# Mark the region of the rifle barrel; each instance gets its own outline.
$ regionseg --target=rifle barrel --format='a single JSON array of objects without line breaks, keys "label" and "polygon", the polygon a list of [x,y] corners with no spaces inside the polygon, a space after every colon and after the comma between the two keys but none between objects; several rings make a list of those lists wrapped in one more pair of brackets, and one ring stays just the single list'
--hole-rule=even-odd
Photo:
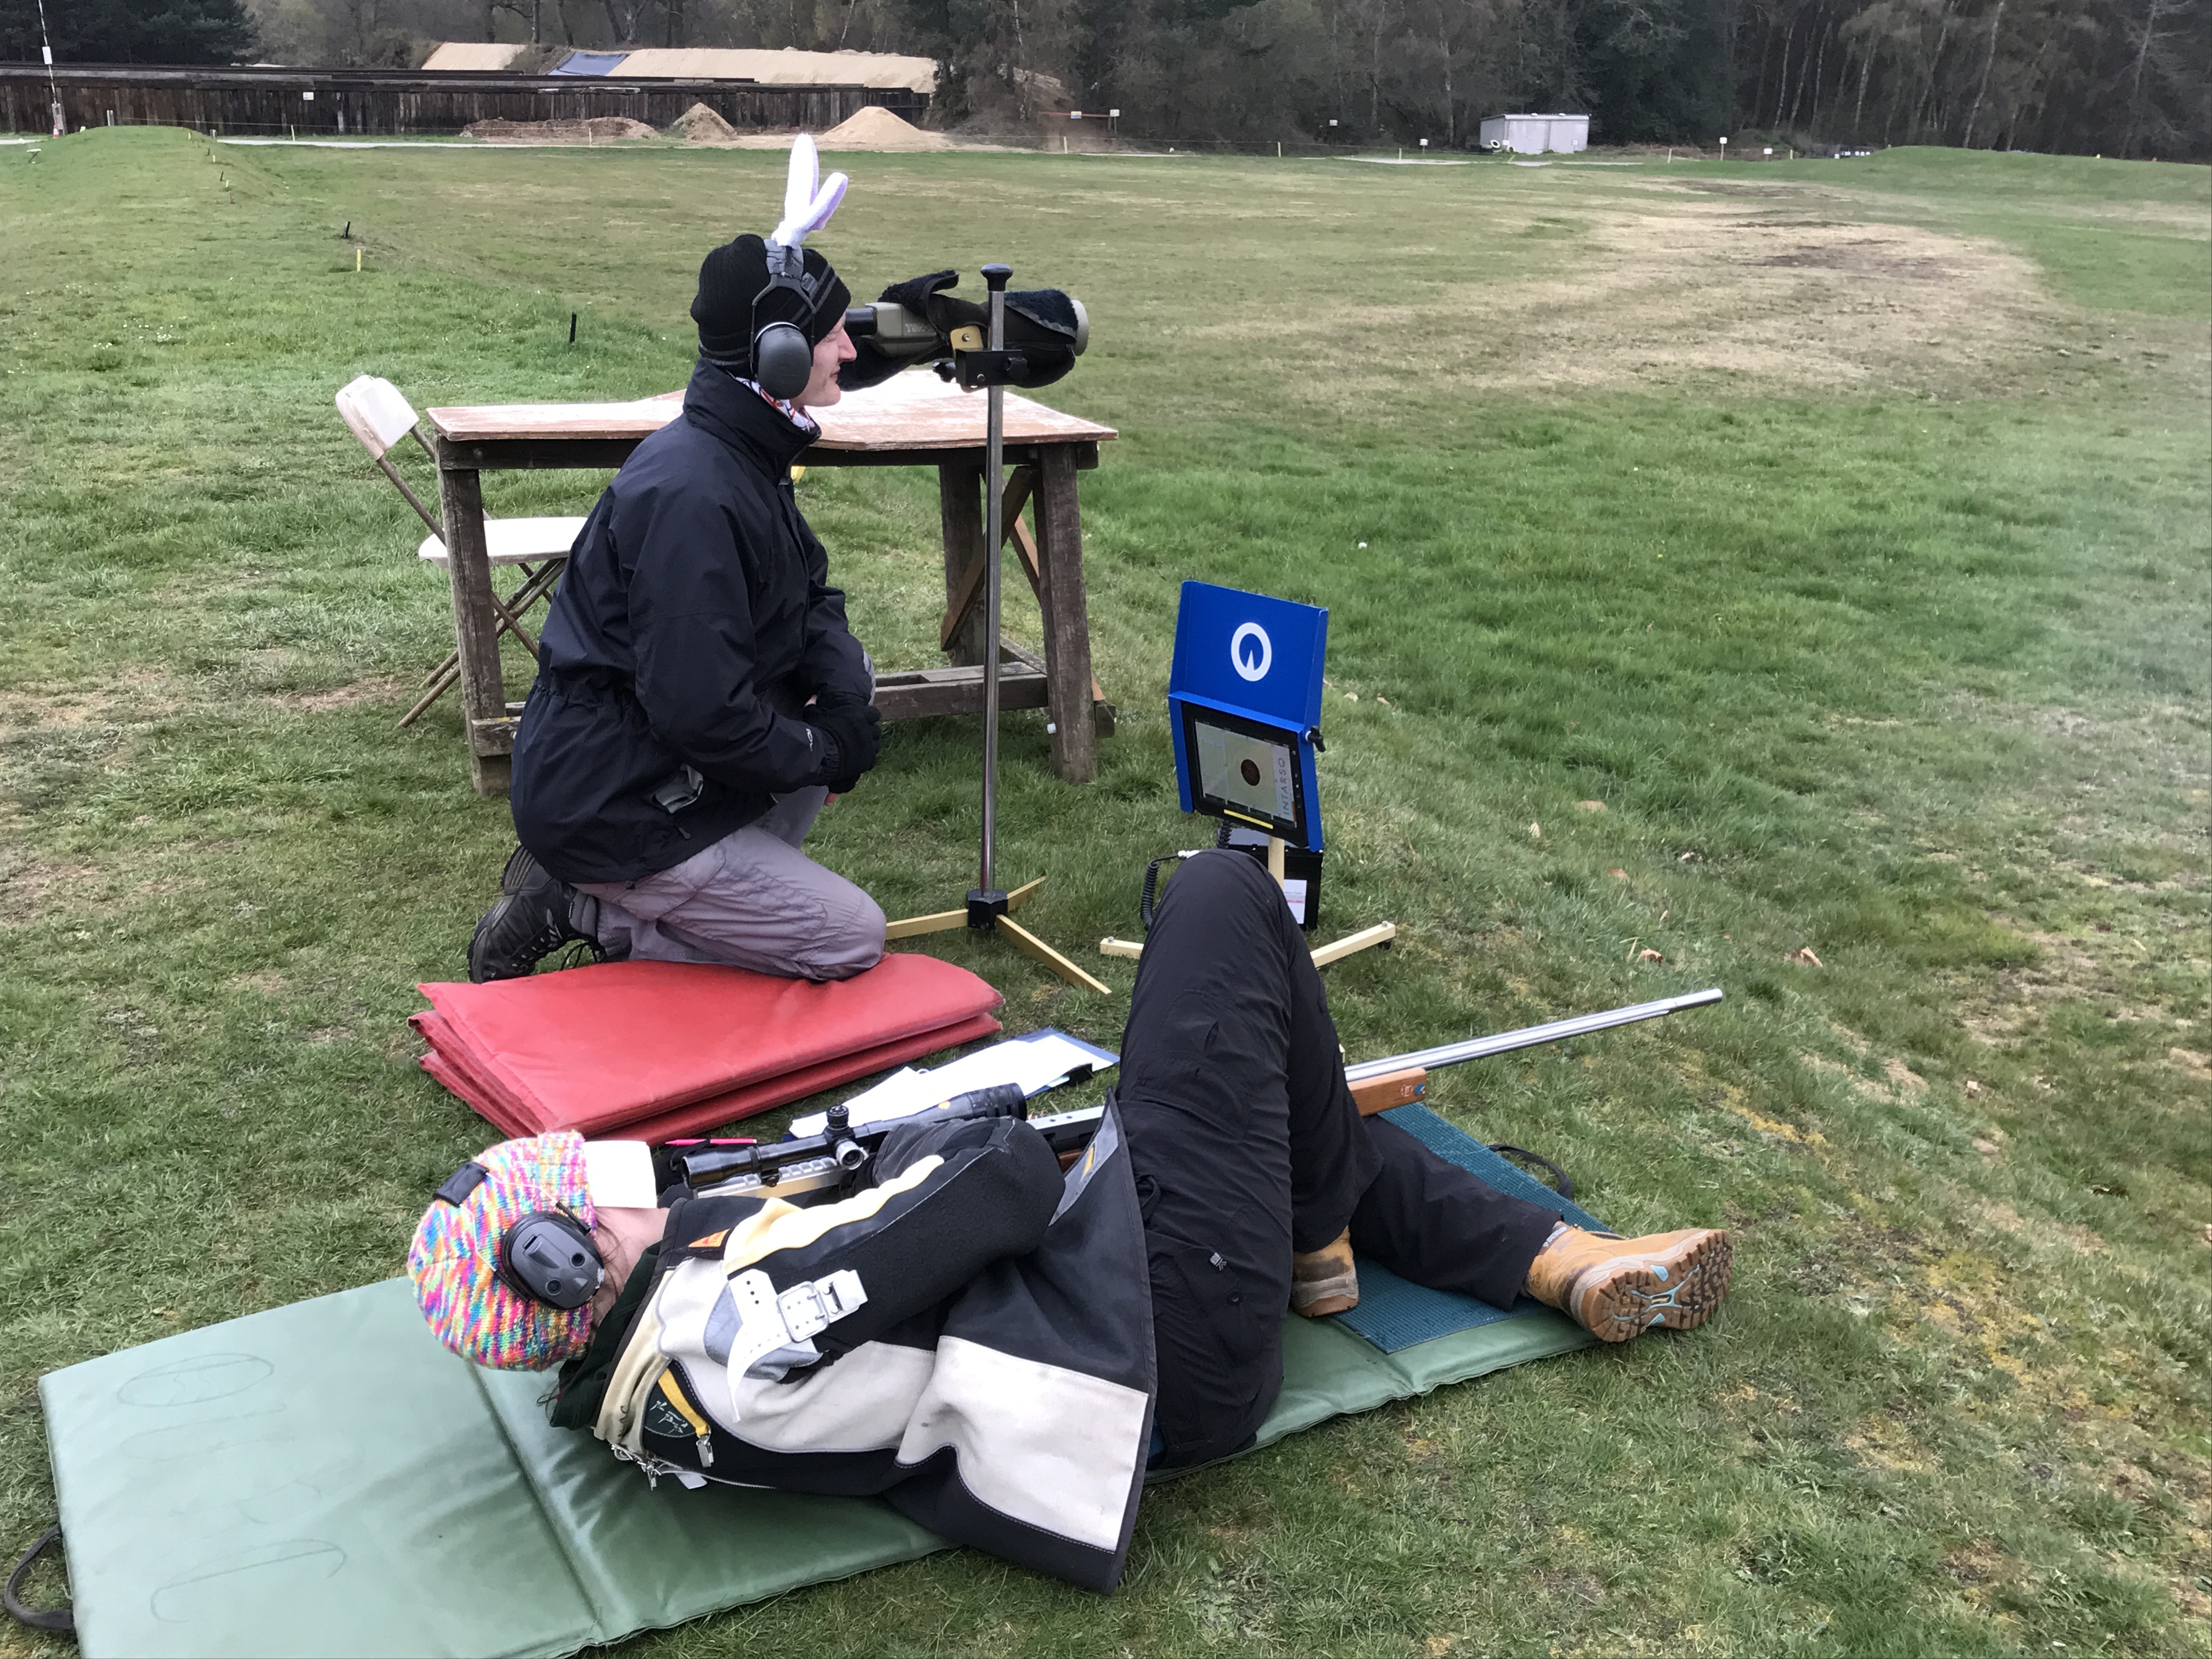
[{"label": "rifle barrel", "polygon": [[1354,1085],[1397,1071],[1416,1068],[1432,1069],[1658,1018],[1674,1012],[1722,1001],[1724,994],[1719,987],[1609,1011],[1577,1017],[1348,1066],[1345,1073],[1348,1082]]}]

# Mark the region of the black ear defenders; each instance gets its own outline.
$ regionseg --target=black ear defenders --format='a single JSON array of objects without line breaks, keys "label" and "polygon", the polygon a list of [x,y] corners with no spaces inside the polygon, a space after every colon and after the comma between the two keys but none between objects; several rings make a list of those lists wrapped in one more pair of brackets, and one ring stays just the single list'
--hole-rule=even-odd
[{"label": "black ear defenders", "polygon": [[[501,1280],[519,1294],[565,1311],[585,1306],[599,1288],[605,1278],[605,1263],[587,1229],[573,1216],[562,1212],[532,1212],[509,1228],[498,1246],[496,1268]],[[483,1165],[472,1161],[465,1164],[434,1191],[436,1199],[458,1206],[488,1177]]]},{"label": "black ear defenders", "polygon": [[[820,278],[807,276],[801,251],[770,244],[768,250],[769,276],[767,284],[752,301],[751,378],[768,395],[787,401],[799,395],[811,377],[813,349],[799,324],[774,317],[773,313],[796,310],[801,318],[812,318],[820,301]],[[780,293],[792,296],[788,301],[778,301]],[[764,301],[770,316],[763,322]]]},{"label": "black ear defenders", "polygon": [[605,1275],[603,1261],[587,1231],[573,1217],[562,1212],[536,1212],[526,1216],[507,1231],[498,1250],[501,1278],[520,1294],[565,1311],[585,1306],[598,1291]]}]

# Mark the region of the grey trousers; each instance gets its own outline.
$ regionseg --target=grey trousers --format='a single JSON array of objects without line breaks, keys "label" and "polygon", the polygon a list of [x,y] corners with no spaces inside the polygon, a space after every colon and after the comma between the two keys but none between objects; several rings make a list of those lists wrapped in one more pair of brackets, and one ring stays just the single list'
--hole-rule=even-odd
[{"label": "grey trousers", "polygon": [[594,933],[600,945],[617,958],[731,964],[775,975],[819,981],[844,979],[873,966],[884,953],[885,918],[882,909],[859,887],[807,858],[799,848],[826,800],[827,790],[817,786],[776,797],[768,814],[668,869],[628,883],[578,883],[599,905]]}]

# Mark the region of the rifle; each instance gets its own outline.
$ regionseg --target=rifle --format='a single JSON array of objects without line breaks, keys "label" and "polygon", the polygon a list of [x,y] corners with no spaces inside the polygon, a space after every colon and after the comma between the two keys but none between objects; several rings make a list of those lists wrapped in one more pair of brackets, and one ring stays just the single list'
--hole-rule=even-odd
[{"label": "rifle", "polygon": [[[845,1106],[830,1107],[823,1133],[763,1146],[677,1145],[656,1152],[656,1176],[664,1189],[673,1183],[722,1194],[758,1193],[805,1203],[854,1188],[890,1131],[910,1124],[976,1118],[1014,1117],[1030,1122],[1066,1167],[1089,1142],[1103,1117],[1103,1104],[1033,1118],[1018,1085],[1005,1083],[957,1096],[921,1112],[853,1128]],[[1360,1113],[1364,1116],[1425,1099],[1430,1070],[1632,1024],[1723,1000],[1723,990],[1713,988],[1346,1066],[1346,1076]]]},{"label": "rifle", "polygon": [[1027,1102],[1018,1085],[1000,1083],[953,1097],[924,1110],[854,1128],[844,1103],[829,1108],[822,1133],[767,1144],[675,1143],[655,1151],[656,1182],[664,1192],[673,1184],[724,1195],[754,1193],[805,1202],[799,1195],[843,1191],[855,1185],[891,1131],[914,1124],[1000,1117],[1028,1118]]},{"label": "rifle", "polygon": [[1430,1070],[1662,1018],[1679,1011],[1713,1004],[1724,999],[1722,988],[1712,988],[1441,1046],[1346,1066],[1346,1075],[1359,1111],[1365,1116],[1425,1098]]}]

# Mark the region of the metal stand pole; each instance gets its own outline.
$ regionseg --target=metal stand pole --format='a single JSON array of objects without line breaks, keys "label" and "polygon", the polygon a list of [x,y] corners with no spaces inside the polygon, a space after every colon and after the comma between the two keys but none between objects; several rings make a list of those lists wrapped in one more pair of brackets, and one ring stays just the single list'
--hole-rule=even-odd
[{"label": "metal stand pole", "polygon": [[[994,890],[995,799],[1000,690],[1000,627],[1003,520],[1003,441],[1004,386],[994,380],[988,387],[984,485],[985,494],[986,623],[984,652],[984,738],[979,890],[987,896]],[[1005,349],[1005,291],[1012,272],[1005,264],[991,264],[982,270],[989,290],[988,349],[996,353]]]},{"label": "metal stand pole", "polygon": [[1004,384],[996,376],[1006,371],[996,355],[1005,351],[1005,292],[1012,272],[1006,264],[991,264],[981,270],[989,290],[987,350],[992,354],[987,391],[985,548],[984,740],[978,888],[968,890],[963,909],[905,919],[888,924],[886,939],[895,940],[959,928],[997,934],[1069,982],[1098,994],[1110,994],[1111,988],[1018,924],[1010,914],[1042,884],[1036,879],[1010,893],[995,888],[995,811],[1000,696],[1001,556],[1004,535],[1003,460]]}]

